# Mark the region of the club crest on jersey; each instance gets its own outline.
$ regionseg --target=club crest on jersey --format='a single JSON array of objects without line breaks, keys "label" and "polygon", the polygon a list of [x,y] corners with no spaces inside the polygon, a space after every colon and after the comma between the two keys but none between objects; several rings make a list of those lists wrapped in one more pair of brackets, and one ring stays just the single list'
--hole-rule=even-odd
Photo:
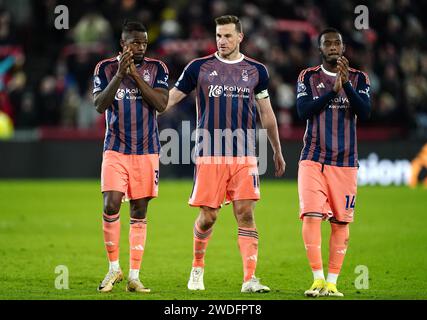
[{"label": "club crest on jersey", "polygon": [[146,82],[150,82],[151,77],[149,72],[148,70],[144,70],[143,76],[143,80]]},{"label": "club crest on jersey", "polygon": [[248,81],[248,74],[247,70],[243,70],[242,73],[242,80],[246,82]]}]

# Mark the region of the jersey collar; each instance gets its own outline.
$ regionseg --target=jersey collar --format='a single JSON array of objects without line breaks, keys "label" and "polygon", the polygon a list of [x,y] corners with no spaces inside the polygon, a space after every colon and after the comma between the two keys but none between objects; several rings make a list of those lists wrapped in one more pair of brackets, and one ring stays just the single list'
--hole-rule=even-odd
[{"label": "jersey collar", "polygon": [[323,66],[323,63],[321,66],[322,71],[326,74],[330,76],[336,77],[337,74],[326,70]]},{"label": "jersey collar", "polygon": [[214,54],[216,58],[222,62],[229,64],[233,64],[241,62],[246,57],[241,53],[240,52],[241,56],[241,57],[235,60],[226,60],[220,57],[218,53],[219,52],[215,52],[215,54]]}]

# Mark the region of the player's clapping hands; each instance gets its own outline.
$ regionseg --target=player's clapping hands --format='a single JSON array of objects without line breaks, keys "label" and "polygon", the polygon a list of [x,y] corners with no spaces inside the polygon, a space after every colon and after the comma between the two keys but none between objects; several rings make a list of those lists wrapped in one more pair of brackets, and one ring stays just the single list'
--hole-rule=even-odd
[{"label": "player's clapping hands", "polygon": [[338,73],[337,71],[335,82],[333,87],[333,91],[337,93],[342,89],[342,79],[340,70],[338,68]]},{"label": "player's clapping hands", "polygon": [[133,55],[131,49],[127,47],[125,47],[123,53],[120,53],[120,58],[119,67],[117,71],[117,75],[121,78],[124,78],[129,72],[130,65],[133,64],[133,58],[132,60]]},{"label": "player's clapping hands", "polygon": [[128,74],[134,78],[139,75],[138,74],[133,58],[128,69]]},{"label": "player's clapping hands", "polygon": [[337,63],[338,71],[336,77],[336,78],[334,85],[333,90],[337,93],[342,89],[342,85],[349,81],[349,62],[347,58],[343,56],[341,56],[337,59]]},{"label": "player's clapping hands", "polygon": [[337,59],[338,69],[339,73],[340,73],[342,85],[349,81],[349,62],[347,58],[343,56],[342,56]]}]

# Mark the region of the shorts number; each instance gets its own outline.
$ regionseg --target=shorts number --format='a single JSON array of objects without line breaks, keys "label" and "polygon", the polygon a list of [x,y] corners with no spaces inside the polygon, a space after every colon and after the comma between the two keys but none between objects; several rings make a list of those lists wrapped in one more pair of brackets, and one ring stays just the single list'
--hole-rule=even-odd
[{"label": "shorts number", "polygon": [[345,198],[346,196],[346,210],[350,209],[354,209],[355,205],[355,196],[346,195]]},{"label": "shorts number", "polygon": [[258,189],[259,187],[259,176],[255,174],[251,176],[253,176],[253,184],[255,189]]},{"label": "shorts number", "polygon": [[154,170],[155,174],[155,182],[154,180],[155,185],[158,185],[159,181],[159,170]]}]

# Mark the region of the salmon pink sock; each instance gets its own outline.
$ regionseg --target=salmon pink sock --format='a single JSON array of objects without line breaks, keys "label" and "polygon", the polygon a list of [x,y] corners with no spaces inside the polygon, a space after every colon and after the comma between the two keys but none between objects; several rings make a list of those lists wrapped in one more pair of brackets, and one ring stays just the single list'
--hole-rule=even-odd
[{"label": "salmon pink sock", "polygon": [[342,265],[344,260],[348,245],[349,235],[349,224],[341,224],[331,223],[331,233],[329,249],[329,273],[328,278],[331,282],[336,284],[336,280],[341,270]]},{"label": "salmon pink sock", "polygon": [[320,279],[324,279],[322,258],[321,251],[321,225],[322,219],[317,217],[313,217],[305,216],[303,219],[302,230],[302,234],[307,256],[314,276],[314,280]]},{"label": "salmon pink sock", "polygon": [[239,227],[238,232],[238,244],[240,252],[242,257],[244,274],[244,282],[250,280],[255,274],[256,267],[257,263],[258,251],[258,234],[255,228],[243,228]]},{"label": "salmon pink sock", "polygon": [[193,250],[193,259],[192,266],[195,267],[204,267],[204,259],[209,240],[210,240],[212,232],[212,228],[211,228],[206,231],[202,231],[198,225],[196,220],[194,227]]},{"label": "salmon pink sock", "polygon": [[104,241],[107,252],[108,258],[110,262],[114,262],[118,261],[119,257],[119,251],[120,229],[120,214],[118,213],[114,215],[108,215],[104,213],[103,216],[103,227]]},{"label": "salmon pink sock", "polygon": [[[130,246],[130,270],[140,270],[140,268],[145,248],[146,237],[147,227],[147,223],[146,219],[137,219],[131,218],[130,221],[129,242]],[[138,273],[132,272],[133,275]]]}]

